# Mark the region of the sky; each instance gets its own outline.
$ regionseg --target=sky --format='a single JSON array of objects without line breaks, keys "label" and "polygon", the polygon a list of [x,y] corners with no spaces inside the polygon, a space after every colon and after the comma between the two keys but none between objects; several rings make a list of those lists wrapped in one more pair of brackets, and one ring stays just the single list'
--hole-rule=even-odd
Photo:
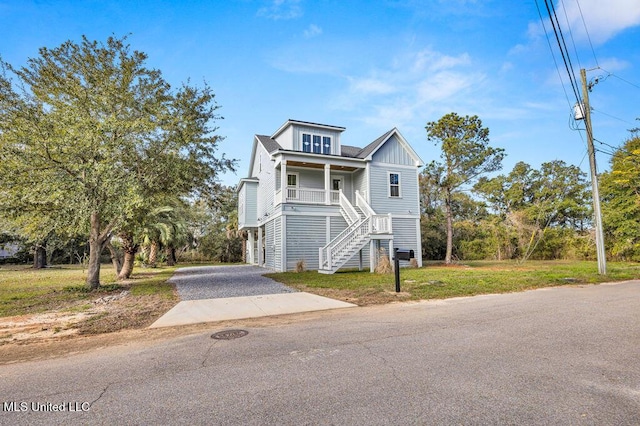
[{"label": "sky", "polygon": [[[206,81],[216,95],[223,120],[217,121],[217,133],[225,138],[217,152],[238,160],[237,173],[226,173],[219,178],[224,185],[234,185],[247,174],[254,134],[272,135],[288,118],[345,127],[341,143],[363,147],[396,126],[426,164],[439,158],[440,148],[427,140],[425,125],[453,111],[459,115],[477,115],[490,131],[490,145],[506,149],[502,173],[507,173],[521,160],[536,168],[545,162],[560,160],[589,171],[586,140],[583,123],[572,120],[575,97],[548,18],[542,23],[535,0],[180,0],[0,0],[0,57],[14,66],[21,66],[42,47],[53,48],[68,40],[80,42],[82,35],[99,41],[127,35],[132,49],[148,53],[147,66],[160,70],[164,78],[175,87],[186,81],[198,86]],[[554,5],[579,85],[579,69],[586,68],[589,81],[595,82],[590,97],[599,172],[609,168],[610,152],[629,138],[629,129],[640,126],[640,1],[636,0],[555,0]],[[547,16],[544,0],[537,0],[543,17]]]}]

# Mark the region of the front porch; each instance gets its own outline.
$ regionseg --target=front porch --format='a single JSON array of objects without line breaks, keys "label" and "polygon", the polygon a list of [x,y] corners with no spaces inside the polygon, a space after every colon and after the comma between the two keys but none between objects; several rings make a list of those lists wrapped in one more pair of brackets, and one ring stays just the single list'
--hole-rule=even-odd
[{"label": "front porch", "polygon": [[305,161],[282,159],[276,166],[276,180],[274,200],[274,206],[287,203],[335,206],[340,205],[341,192],[351,202],[355,202],[355,191],[356,185],[354,181],[359,176],[363,176],[364,168],[354,166],[341,160],[333,158],[331,163],[325,162],[327,158],[322,158],[323,162],[314,162],[309,159]]}]

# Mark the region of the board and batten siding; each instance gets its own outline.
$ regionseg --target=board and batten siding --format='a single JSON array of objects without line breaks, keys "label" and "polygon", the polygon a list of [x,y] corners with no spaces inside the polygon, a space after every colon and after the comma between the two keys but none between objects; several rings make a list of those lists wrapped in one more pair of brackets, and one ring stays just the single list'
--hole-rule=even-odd
[{"label": "board and batten siding", "polygon": [[292,132],[293,140],[293,150],[298,151],[302,151],[302,134],[305,133],[323,136],[327,136],[331,137],[331,154],[337,154],[341,151],[339,150],[340,136],[340,131],[333,131],[326,129],[321,129],[313,127],[308,127],[299,125],[295,125],[293,128],[293,134]]},{"label": "board and batten siding", "polygon": [[[417,167],[398,166],[391,164],[379,164],[371,162],[370,165],[370,204],[373,210],[379,214],[384,214],[388,213],[405,215],[406,214],[419,214],[419,192],[417,175],[418,173]],[[389,197],[389,173],[398,173],[400,176],[400,197]]]},{"label": "board and batten siding", "polygon": [[319,265],[319,248],[323,247],[326,243],[326,217],[322,216],[295,216],[291,215],[286,217],[286,239],[285,243],[286,251],[287,270],[294,270],[298,261],[304,260],[307,270],[318,269]]},{"label": "board and batten siding", "polygon": [[385,142],[383,146],[378,149],[372,158],[373,162],[385,163],[410,166],[415,166],[416,164],[415,160],[399,141],[395,135],[394,135]]}]

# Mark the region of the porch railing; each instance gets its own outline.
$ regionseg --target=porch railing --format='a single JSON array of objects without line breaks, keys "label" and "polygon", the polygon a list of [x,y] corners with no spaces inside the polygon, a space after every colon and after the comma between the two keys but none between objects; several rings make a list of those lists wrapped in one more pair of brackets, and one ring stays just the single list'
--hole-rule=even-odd
[{"label": "porch railing", "polygon": [[327,191],[323,189],[299,188],[295,187],[288,187],[284,191],[285,195],[283,198],[283,193],[281,190],[277,190],[275,194],[275,204],[277,205],[283,203],[290,202],[306,204],[326,204],[327,194],[328,193],[330,204],[335,205],[340,205],[340,191],[335,191],[333,190]]}]

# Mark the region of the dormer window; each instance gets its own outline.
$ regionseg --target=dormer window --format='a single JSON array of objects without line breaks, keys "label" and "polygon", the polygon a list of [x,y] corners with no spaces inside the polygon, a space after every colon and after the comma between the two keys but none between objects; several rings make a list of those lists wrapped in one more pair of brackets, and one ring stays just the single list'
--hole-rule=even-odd
[{"label": "dormer window", "polygon": [[309,134],[303,134],[303,138],[302,149],[303,152],[311,152],[311,135]]},{"label": "dormer window", "polygon": [[326,136],[322,138],[322,150],[323,154],[331,154],[331,138]]},{"label": "dormer window", "polygon": [[307,133],[302,133],[302,151],[308,153],[323,154],[330,155],[332,151],[331,145],[332,143],[332,138],[329,136],[325,136]]},{"label": "dormer window", "polygon": [[315,153],[319,154],[322,152],[321,143],[321,136],[317,135],[313,135],[313,153]]}]

